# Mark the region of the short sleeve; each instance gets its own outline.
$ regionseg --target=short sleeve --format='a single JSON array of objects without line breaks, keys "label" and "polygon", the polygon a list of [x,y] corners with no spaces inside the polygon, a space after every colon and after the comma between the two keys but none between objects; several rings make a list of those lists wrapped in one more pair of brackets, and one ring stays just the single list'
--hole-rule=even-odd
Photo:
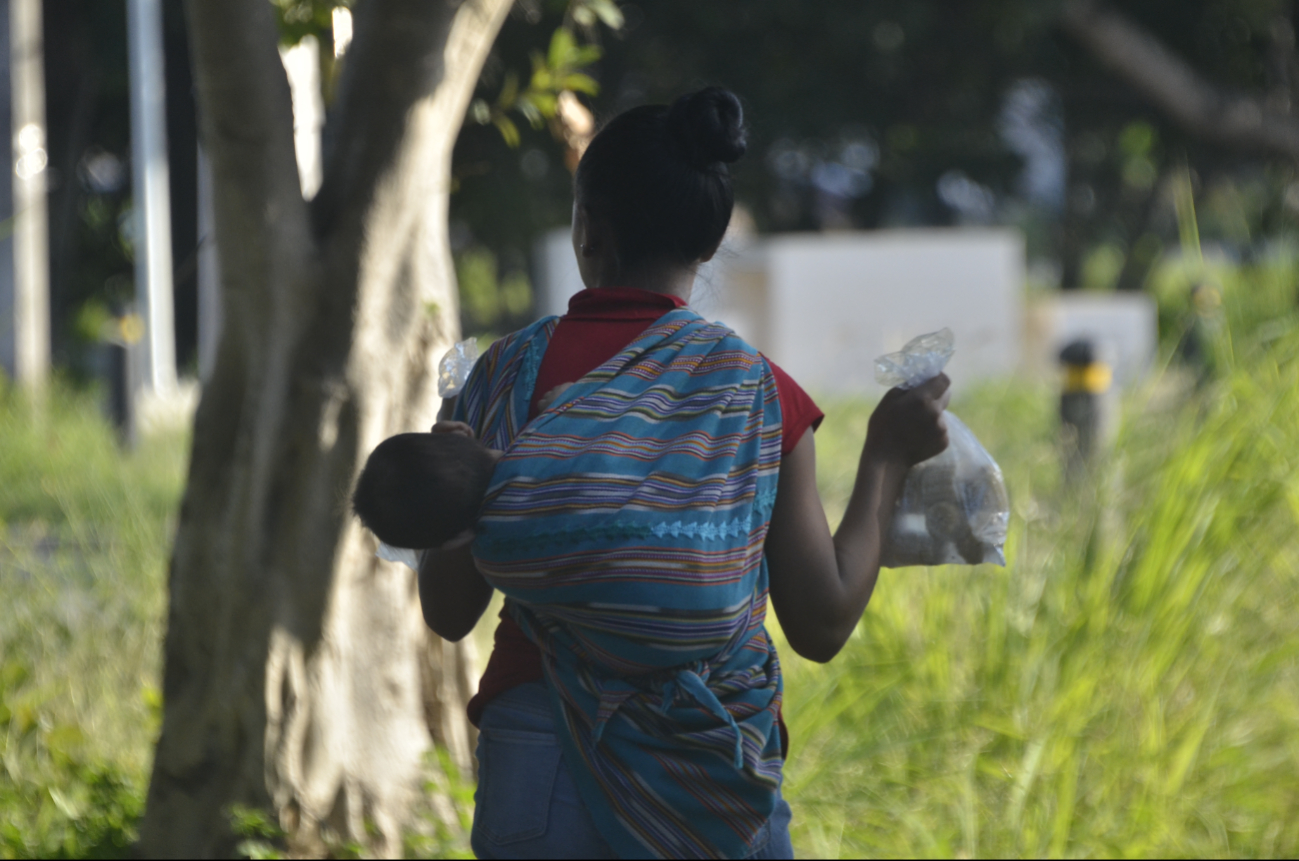
[{"label": "short sleeve", "polygon": [[768,358],[767,361],[772,370],[775,380],[782,413],[782,455],[788,455],[802,438],[809,427],[815,430],[824,418],[824,414],[801,386],[792,379],[787,373]]}]

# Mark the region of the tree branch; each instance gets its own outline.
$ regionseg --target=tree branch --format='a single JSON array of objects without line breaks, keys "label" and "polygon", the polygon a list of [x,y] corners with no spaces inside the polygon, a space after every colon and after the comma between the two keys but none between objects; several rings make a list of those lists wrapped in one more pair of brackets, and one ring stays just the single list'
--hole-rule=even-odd
[{"label": "tree branch", "polygon": [[1063,5],[1061,26],[1105,66],[1123,78],[1192,134],[1233,147],[1254,150],[1299,160],[1299,120],[1269,107],[1262,97],[1221,88],[1201,77],[1191,66],[1166,48],[1158,39],[1124,15],[1095,0],[1069,0]]},{"label": "tree branch", "polygon": [[[346,58],[338,91],[336,112],[327,131],[322,185],[312,204],[312,216],[317,236],[324,238],[340,212],[365,212],[365,199],[373,195],[383,175],[393,169],[401,154],[413,108],[438,94],[465,91],[465,104],[448,111],[458,126],[487,52],[476,43],[485,41],[488,48],[511,4],[502,0],[370,0],[356,7],[354,45]],[[434,160],[442,153],[419,153],[415,157]],[[458,86],[462,78],[472,79],[469,87]]]},{"label": "tree branch", "polygon": [[[263,0],[188,0],[186,9],[199,109],[201,139],[212,163],[215,213],[218,235],[239,225],[261,222],[284,226],[285,219],[304,218],[305,209],[298,180],[293,135],[291,99],[286,75],[278,53],[276,27],[271,5]],[[267,234],[254,229],[233,239],[242,244],[245,239],[266,241]],[[232,255],[227,247],[222,256],[223,269],[245,255]],[[223,278],[228,285],[237,287],[239,279]]]}]

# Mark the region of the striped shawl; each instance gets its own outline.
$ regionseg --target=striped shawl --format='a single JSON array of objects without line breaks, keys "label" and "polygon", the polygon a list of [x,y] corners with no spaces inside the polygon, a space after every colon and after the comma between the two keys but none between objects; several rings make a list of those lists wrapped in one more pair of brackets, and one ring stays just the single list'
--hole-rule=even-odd
[{"label": "striped shawl", "polygon": [[774,378],[765,360],[725,326],[707,323],[687,308],[667,313],[625,350],[570,387],[543,414],[526,423],[540,361],[557,321],[551,317],[495,343],[472,372],[455,411],[487,445],[505,450],[486,497],[472,551],[487,581],[505,594],[508,611],[540,650],[565,756],[596,824],[621,857],[745,857],[774,808],[783,763],[776,724],[782,685],[777,655],[764,627],[768,578],[762,549],[776,492],[781,446],[780,408]]}]

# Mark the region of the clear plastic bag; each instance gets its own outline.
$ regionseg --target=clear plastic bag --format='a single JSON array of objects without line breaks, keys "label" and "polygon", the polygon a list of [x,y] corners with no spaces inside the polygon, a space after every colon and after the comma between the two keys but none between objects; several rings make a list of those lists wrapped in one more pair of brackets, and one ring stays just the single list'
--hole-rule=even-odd
[{"label": "clear plastic bag", "polygon": [[476,338],[470,338],[453,345],[441,359],[438,368],[438,388],[439,396],[445,399],[459,394],[479,356]]},{"label": "clear plastic bag", "polygon": [[[881,551],[881,565],[888,567],[953,564],[1005,564],[1004,546],[1009,520],[1008,498],[1000,468],[967,427],[950,412],[945,414],[950,446],[938,456],[914,465],[907,474],[890,529]],[[910,389],[941,373],[953,351],[952,331],[945,329],[913,339],[899,352],[876,359],[876,380],[883,385]]]},{"label": "clear plastic bag", "polygon": [[376,556],[387,561],[404,564],[410,568],[418,574],[422,553],[418,550],[394,547],[379,541]]}]

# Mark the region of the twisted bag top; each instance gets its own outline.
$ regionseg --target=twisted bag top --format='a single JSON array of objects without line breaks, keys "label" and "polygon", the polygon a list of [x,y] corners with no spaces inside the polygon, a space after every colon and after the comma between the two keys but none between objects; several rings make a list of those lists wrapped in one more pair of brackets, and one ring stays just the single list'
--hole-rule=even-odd
[{"label": "twisted bag top", "polygon": [[781,451],[781,416],[774,376],[764,359],[730,330],[680,308],[665,315],[622,352],[567,389],[550,408],[525,425],[540,361],[558,319],[551,317],[497,342],[474,368],[456,408],[456,418],[471,425],[485,445],[505,450],[484,503],[472,552],[487,580],[506,595],[508,611],[539,648],[566,758],[596,824],[621,857],[742,857],[754,851],[758,833],[773,811],[782,763],[776,718],[782,693],[779,663],[764,626],[768,580],[762,548],[775,498]]}]

